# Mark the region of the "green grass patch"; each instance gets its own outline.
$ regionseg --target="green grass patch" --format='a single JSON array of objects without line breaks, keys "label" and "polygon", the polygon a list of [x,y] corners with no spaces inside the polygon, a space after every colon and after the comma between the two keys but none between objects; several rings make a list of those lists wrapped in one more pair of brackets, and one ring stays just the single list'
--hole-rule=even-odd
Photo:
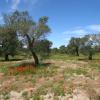
[{"label": "green grass patch", "polygon": [[55,96],[65,96],[65,92],[63,86],[63,84],[58,82],[58,83],[53,84],[52,89],[51,88],[52,94],[53,92]]},{"label": "green grass patch", "polygon": [[64,70],[64,76],[69,77],[67,76],[71,76],[75,74],[78,75],[82,75],[80,74],[86,75],[87,73],[86,69],[80,68],[75,69],[69,68],[68,68]]}]

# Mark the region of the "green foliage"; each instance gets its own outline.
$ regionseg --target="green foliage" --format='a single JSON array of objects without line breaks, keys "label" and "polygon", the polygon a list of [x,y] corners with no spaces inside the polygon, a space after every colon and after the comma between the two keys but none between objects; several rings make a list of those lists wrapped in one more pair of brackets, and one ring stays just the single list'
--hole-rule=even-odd
[{"label": "green foliage", "polygon": [[[8,14],[4,14],[4,22],[6,27],[4,31],[2,32],[1,30],[0,33],[7,33],[4,35],[3,36],[7,37],[7,39],[6,43],[5,43],[7,47],[6,46],[7,54],[9,54],[7,53],[12,53],[13,56],[14,53],[13,52],[17,49],[14,47],[17,47],[16,44],[16,37],[11,37],[14,36],[14,35],[11,34],[13,33],[17,34],[15,36],[17,36],[17,39],[19,36],[22,40],[23,39],[24,42],[23,43],[25,46],[26,44],[28,48],[32,54],[33,57],[35,61],[36,66],[38,64],[39,64],[38,58],[34,51],[33,50],[33,46],[35,42],[36,41],[41,39],[45,39],[44,38],[47,34],[48,33],[50,32],[50,29],[48,25],[47,26],[48,18],[49,17],[44,16],[39,19],[38,22],[33,21],[32,17],[31,17],[27,11],[21,11],[23,12],[18,11],[14,11],[14,12]],[[10,27],[10,30],[6,28]],[[7,36],[9,32],[9,34],[11,35]],[[9,48],[10,50],[10,51],[8,50]],[[6,57],[7,59],[8,55]],[[21,43],[20,46],[22,45]]]},{"label": "green foliage", "polygon": [[0,66],[0,73],[2,73],[7,74],[8,70],[7,67],[3,66]]},{"label": "green foliage", "polygon": [[47,24],[48,18],[49,17],[44,16],[40,18],[38,22],[35,22],[32,18],[27,11],[21,11],[23,12],[17,11],[16,11],[8,15],[6,15],[6,16],[9,22],[10,19],[10,23],[14,29],[18,31],[20,35],[21,35],[25,38],[26,37],[27,39],[27,34],[30,38],[30,41],[34,40],[39,39],[43,36],[45,36],[49,31],[50,33],[50,29]]},{"label": "green foliage", "polygon": [[59,49],[57,48],[52,48],[51,51],[52,54],[56,54],[59,53]]},{"label": "green foliage", "polygon": [[29,12],[21,12],[15,11],[17,12],[12,13],[12,17],[13,17],[17,14],[18,15],[14,18],[17,20],[14,21],[15,25],[19,28],[16,30],[18,30],[21,35],[22,35],[25,40],[26,38],[26,41],[28,45],[29,50],[30,50],[35,61],[35,65],[38,65],[39,63],[38,58],[34,51],[33,50],[33,46],[35,42],[36,41],[42,38],[45,38],[43,37],[47,35],[46,34],[50,32],[50,29],[48,25],[47,26],[48,17],[45,16],[40,18],[38,22],[34,22],[28,13]]},{"label": "green foliage", "polygon": [[14,56],[16,53],[17,52],[19,43],[16,32],[13,30],[12,29],[12,28],[4,26],[3,26],[1,27],[0,28],[0,43],[1,47],[0,45],[1,54],[4,56],[9,55]]},{"label": "green foliage", "polygon": [[51,41],[44,39],[46,40],[41,40],[34,44],[33,49],[41,58],[42,59],[48,58],[49,56],[50,55],[52,42],[49,42]]},{"label": "green foliage", "polygon": [[81,37],[82,43],[80,48],[80,52],[85,55],[88,55],[88,59],[91,60],[92,60],[92,57],[95,52],[95,47],[94,42],[95,42],[93,38],[92,39],[92,35],[88,35],[84,36],[82,39]]},{"label": "green foliage", "polygon": [[67,47],[67,53],[70,54],[79,56],[79,48],[81,44],[81,39],[79,38],[71,38],[71,39]]},{"label": "green foliage", "polygon": [[66,49],[65,45],[63,45],[59,47],[59,52],[63,54],[65,54],[67,52]]},{"label": "green foliage", "polygon": [[85,55],[88,55],[88,59],[91,60],[92,60],[92,57],[95,53],[97,48],[97,50],[98,50],[100,43],[100,35],[96,34],[92,34],[90,35],[85,35],[84,37],[80,38],[71,38],[71,39],[67,47],[67,53],[70,54],[79,56],[79,53],[81,53]]},{"label": "green foliage", "polygon": [[85,55],[91,55],[95,54],[95,49],[93,47],[89,46],[83,46],[80,50],[81,53]]}]

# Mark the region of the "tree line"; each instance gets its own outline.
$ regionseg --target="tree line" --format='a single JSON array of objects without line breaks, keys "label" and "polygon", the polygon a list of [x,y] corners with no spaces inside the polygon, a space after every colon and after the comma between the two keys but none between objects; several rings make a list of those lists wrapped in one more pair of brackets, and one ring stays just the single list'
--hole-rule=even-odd
[{"label": "tree line", "polygon": [[85,35],[84,37],[78,38],[72,37],[69,42],[67,46],[63,45],[58,48],[54,48],[52,49],[52,53],[55,53],[68,54],[76,56],[80,56],[80,54],[87,55],[89,60],[92,60],[93,59],[93,55],[98,52],[100,52],[100,34],[91,34],[89,35]]}]

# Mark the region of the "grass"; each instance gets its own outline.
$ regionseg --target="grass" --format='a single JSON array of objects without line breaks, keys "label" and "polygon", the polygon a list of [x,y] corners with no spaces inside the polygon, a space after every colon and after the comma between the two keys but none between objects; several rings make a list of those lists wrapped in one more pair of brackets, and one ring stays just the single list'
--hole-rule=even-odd
[{"label": "grass", "polygon": [[[79,60],[88,61],[88,56],[87,56],[80,54],[80,56],[76,56],[65,54],[51,54],[50,59],[59,60],[64,60],[62,61],[71,60],[75,60],[73,61]],[[100,60],[100,53],[95,53],[97,54],[93,55],[93,60]]]},{"label": "grass", "polygon": [[3,66],[1,66],[0,69],[0,73],[5,73],[5,75],[8,71],[7,67]]},{"label": "grass", "polygon": [[[93,71],[95,70],[98,72],[100,72],[100,54],[97,54],[95,55],[93,60],[91,61],[83,59],[85,58],[82,54],[80,57],[76,57],[62,54],[56,55],[52,55],[48,60],[41,64],[37,67],[33,67],[33,70],[28,70],[28,69],[22,72],[15,72],[11,74],[9,74],[9,72],[8,68],[11,67],[16,68],[19,66],[25,65],[26,62],[22,60],[23,61],[13,61],[7,62],[1,61],[0,64],[0,73],[4,73],[4,75],[0,80],[0,84],[3,84],[10,80],[12,82],[8,85],[9,84],[4,84],[8,86],[1,87],[3,88],[0,91],[0,95],[3,95],[3,98],[5,95],[5,99],[3,100],[7,100],[9,97],[10,90],[11,91],[19,91],[19,92],[26,88],[35,87],[36,89],[36,91],[33,91],[31,96],[29,96],[27,91],[22,94],[23,97],[27,100],[31,97],[34,100],[40,100],[44,99],[40,96],[42,95],[46,95],[48,93],[54,93],[55,100],[59,97],[57,96],[65,96],[66,93],[72,95],[73,89],[73,85],[72,80],[69,81],[70,78],[73,77],[73,79],[78,76],[80,75],[84,75],[84,77],[91,76],[92,71],[90,74],[89,70]],[[53,63],[52,64],[52,59],[55,62]],[[76,67],[75,69],[73,66],[74,64]],[[61,66],[66,66],[63,68],[61,68]],[[16,80],[12,80],[13,77]],[[31,62],[28,62],[28,66],[30,63]],[[61,63],[59,62],[62,61]],[[43,79],[42,81],[40,80]],[[98,75],[100,75],[99,73]],[[79,60],[80,59],[82,60]],[[48,62],[50,63],[47,63]],[[61,65],[62,64],[64,65]],[[60,70],[62,71],[59,71]]]},{"label": "grass", "polygon": [[25,100],[28,100],[28,92],[26,91],[22,93],[22,97],[23,96]]},{"label": "grass", "polygon": [[32,98],[34,100],[43,100],[38,94],[34,94]]},{"label": "grass", "polygon": [[94,69],[96,69],[100,71],[100,61],[95,61],[93,62],[89,62],[90,67]]},{"label": "grass", "polygon": [[35,94],[42,95],[46,95],[48,91],[47,90],[45,87],[41,86],[42,87],[39,87],[35,93]]},{"label": "grass", "polygon": [[63,74],[64,72],[64,76],[69,76],[67,75],[72,76],[75,74],[78,75],[86,75],[87,73],[87,71],[83,68],[71,69],[73,68],[66,68],[66,70],[64,70]]},{"label": "grass", "polygon": [[65,96],[65,92],[63,87],[63,83],[58,82],[58,83],[53,84],[52,89],[51,88],[52,94],[53,92],[55,96]]},{"label": "grass", "polygon": [[76,60],[84,58],[86,58],[86,57],[82,55],[78,56],[69,55],[65,54],[58,54],[54,55],[52,54],[50,58],[50,59],[59,60],[64,60],[62,61],[71,60]]}]

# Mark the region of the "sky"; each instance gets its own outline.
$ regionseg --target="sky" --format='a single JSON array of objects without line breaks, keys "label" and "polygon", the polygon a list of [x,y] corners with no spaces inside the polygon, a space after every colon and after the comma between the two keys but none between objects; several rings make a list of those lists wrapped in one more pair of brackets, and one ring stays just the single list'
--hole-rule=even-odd
[{"label": "sky", "polygon": [[49,20],[48,25],[49,25],[51,29],[51,33],[49,34],[47,38],[51,41],[53,42],[53,47],[58,47],[62,45],[67,45],[71,37],[81,37],[87,34],[100,33],[100,0],[0,0],[0,25],[3,21],[3,19],[2,14],[5,13],[13,12],[15,10],[25,11],[27,10],[33,18],[33,19],[37,21],[41,16],[48,16],[49,18]]}]

